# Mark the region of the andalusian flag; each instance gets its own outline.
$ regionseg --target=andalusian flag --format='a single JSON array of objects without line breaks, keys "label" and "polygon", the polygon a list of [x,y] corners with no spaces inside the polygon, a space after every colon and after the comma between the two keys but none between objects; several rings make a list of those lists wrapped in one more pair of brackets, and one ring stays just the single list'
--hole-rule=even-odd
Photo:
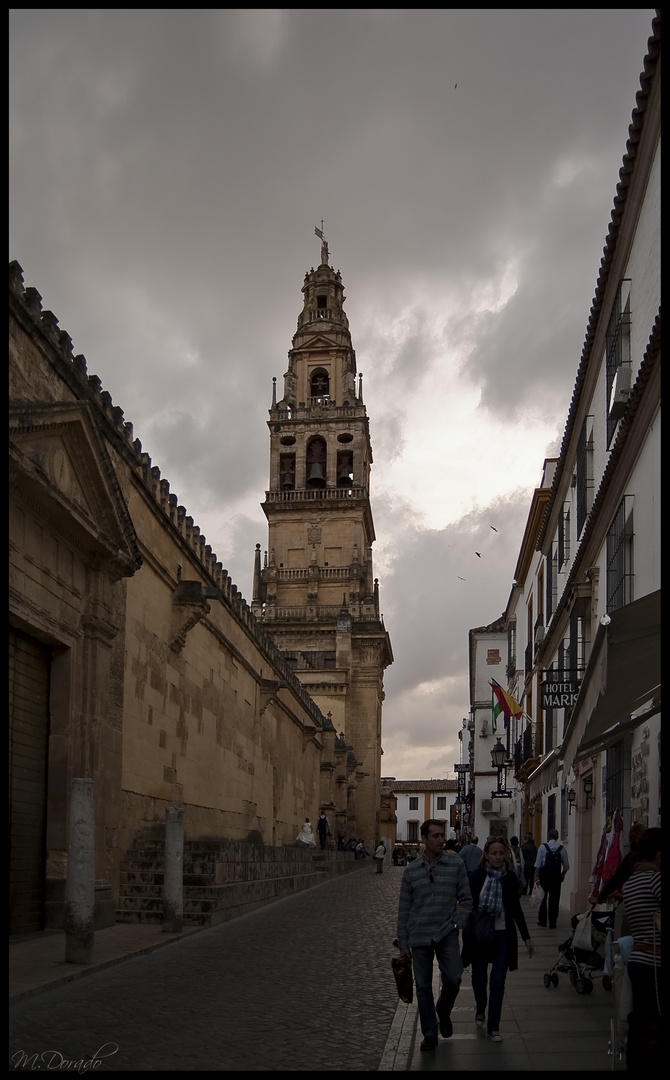
[{"label": "andalusian flag", "polygon": [[502,712],[504,716],[504,726],[507,727],[507,722],[512,716],[517,717],[523,715],[523,707],[499,684],[495,680],[491,679],[490,684],[492,688],[492,730],[494,734],[497,729],[497,719]]}]

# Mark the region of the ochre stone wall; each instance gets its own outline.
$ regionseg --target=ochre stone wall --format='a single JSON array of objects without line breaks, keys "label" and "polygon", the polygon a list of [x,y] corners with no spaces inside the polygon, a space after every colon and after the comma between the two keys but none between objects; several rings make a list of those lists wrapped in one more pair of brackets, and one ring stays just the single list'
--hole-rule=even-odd
[{"label": "ochre stone wall", "polygon": [[48,739],[44,804],[47,879],[56,895],[67,868],[67,800],[73,777],[95,779],[96,879],[118,894],[120,861],[140,832],[163,824],[168,806],[184,807],[185,835],[280,846],[293,844],[305,816],[317,820],[324,776],[344,773],[349,788],[356,783],[346,768],[347,750],[259,624],[206,541],[132,434],[132,428],[79,356],[35,290],[24,289],[20,266],[10,265],[10,625],[26,640],[35,640],[50,649]]}]

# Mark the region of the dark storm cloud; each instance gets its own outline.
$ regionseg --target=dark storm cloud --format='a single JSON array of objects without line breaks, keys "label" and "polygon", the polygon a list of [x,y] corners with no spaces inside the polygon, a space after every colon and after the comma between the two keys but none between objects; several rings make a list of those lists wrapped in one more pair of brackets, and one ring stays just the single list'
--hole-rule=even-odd
[{"label": "dark storm cloud", "polygon": [[[10,12],[10,251],[110,394],[243,593],[249,597],[254,544],[266,545],[267,526],[260,507],[268,476],[267,415],[275,376],[280,395],[306,270],[320,260],[314,228],[323,218],[334,267],[340,268],[373,440],[373,497],[383,603],[397,661],[386,675],[385,731],[435,752],[410,764],[441,760],[439,745],[452,745],[467,703],[467,628],[496,618],[507,601],[507,566],[514,562],[531,493],[548,445],[560,437],[574,382],[653,13],[652,9],[553,10],[303,9],[17,9]],[[496,567],[486,559],[486,512],[499,495],[505,556]]]}]

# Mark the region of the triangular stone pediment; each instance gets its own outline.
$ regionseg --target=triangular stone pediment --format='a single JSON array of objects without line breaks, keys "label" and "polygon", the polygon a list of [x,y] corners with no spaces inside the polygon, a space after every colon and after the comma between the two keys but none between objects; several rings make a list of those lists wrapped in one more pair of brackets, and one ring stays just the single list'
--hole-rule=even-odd
[{"label": "triangular stone pediment", "polygon": [[322,349],[327,348],[332,349],[336,344],[333,339],[322,334],[316,334],[301,342],[300,346],[293,350],[299,352],[314,349]]},{"label": "triangular stone pediment", "polygon": [[81,402],[41,403],[26,402],[10,404],[10,480],[19,494],[23,492],[50,517],[55,527],[69,535],[115,578],[133,574],[142,561],[133,524],[105,442],[99,431],[90,406]]}]

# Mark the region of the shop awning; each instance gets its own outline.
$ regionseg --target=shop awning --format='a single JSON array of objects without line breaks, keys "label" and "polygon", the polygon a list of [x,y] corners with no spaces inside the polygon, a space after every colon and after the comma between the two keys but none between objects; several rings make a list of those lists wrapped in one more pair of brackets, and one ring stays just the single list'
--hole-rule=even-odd
[{"label": "shop awning", "polygon": [[588,666],[560,750],[566,775],[586,745],[594,747],[620,724],[622,731],[637,726],[631,715],[640,710],[639,723],[660,709],[660,589],[610,613],[607,625],[601,622],[593,646]]},{"label": "shop awning", "polygon": [[528,798],[531,802],[537,797],[551,790],[557,786],[559,769],[561,765],[557,749],[552,749],[530,775],[528,779]]}]

